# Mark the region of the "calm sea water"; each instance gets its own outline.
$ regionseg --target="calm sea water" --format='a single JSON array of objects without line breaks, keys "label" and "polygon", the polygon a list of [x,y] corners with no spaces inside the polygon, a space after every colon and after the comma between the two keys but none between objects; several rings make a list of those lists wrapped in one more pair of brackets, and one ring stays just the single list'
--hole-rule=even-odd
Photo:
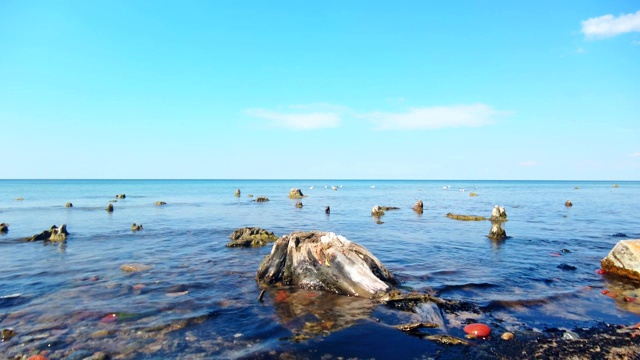
[{"label": "calm sea water", "polygon": [[[308,292],[270,290],[261,302],[257,300],[260,289],[253,278],[260,262],[272,247],[253,249],[226,248],[231,233],[237,228],[256,225],[280,236],[299,230],[332,231],[366,247],[402,281],[402,289],[431,293],[446,299],[468,301],[481,307],[487,314],[444,314],[448,333],[462,337],[462,318],[473,316],[479,321],[500,321],[502,327],[512,330],[578,325],[601,321],[626,325],[640,321],[640,305],[600,294],[604,288],[632,297],[640,294],[640,285],[597,274],[600,261],[620,239],[640,238],[640,182],[595,182],[573,181],[476,181],[176,180],[0,180],[0,222],[9,223],[9,232],[0,236],[0,329],[12,329],[17,334],[0,343],[0,352],[8,358],[45,351],[51,358],[81,359],[98,351],[123,359],[172,358],[266,358],[287,352],[302,358],[340,357],[383,358],[401,355],[407,358],[426,358],[439,349],[429,341],[413,338],[389,327],[416,317],[359,299]],[[495,204],[506,208],[509,221],[503,225],[509,238],[498,243],[487,238],[491,225],[488,221],[464,222],[446,218],[447,212],[488,216]],[[64,222],[71,235],[65,243],[26,242],[22,239]],[[396,206],[401,209],[389,211],[378,222],[369,214],[373,205]],[[300,188],[306,196],[300,209],[286,196],[291,188]],[[150,270],[134,273],[122,272],[121,265],[134,263],[151,266]],[[411,206],[421,198],[424,202],[424,214],[416,214]],[[127,197],[114,202],[114,213],[104,211],[108,204],[123,192]],[[144,231],[131,232],[131,223],[143,224]],[[262,204],[252,201],[258,196],[267,196],[271,201]],[[564,207],[565,200],[572,200],[574,207]],[[240,197],[233,196],[237,187],[243,192]],[[558,268],[565,263],[576,270]],[[311,336],[300,342],[300,333]],[[153,205],[157,201],[167,202],[164,206]]]}]

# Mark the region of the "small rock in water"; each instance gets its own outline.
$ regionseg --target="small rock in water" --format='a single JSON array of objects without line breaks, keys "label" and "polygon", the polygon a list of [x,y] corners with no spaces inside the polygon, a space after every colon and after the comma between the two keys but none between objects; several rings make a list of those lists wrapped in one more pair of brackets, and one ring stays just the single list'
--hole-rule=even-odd
[{"label": "small rock in water", "polygon": [[563,263],[559,265],[556,267],[564,271],[573,271],[577,269],[577,267]]},{"label": "small rock in water", "polygon": [[152,266],[143,264],[134,263],[132,264],[124,264],[120,267],[122,271],[127,272],[138,272],[148,270],[152,268]]},{"label": "small rock in water", "polygon": [[491,331],[490,327],[484,324],[478,323],[473,323],[475,324],[470,324],[464,327],[464,329],[463,329],[466,334],[473,335],[477,337],[486,337],[490,335]]},{"label": "small rock in water", "polygon": [[514,339],[515,335],[511,332],[506,332],[502,334],[501,337],[502,340],[506,340],[506,341]]},{"label": "small rock in water", "polygon": [[629,237],[626,234],[622,233],[616,233],[611,236],[613,237]]}]

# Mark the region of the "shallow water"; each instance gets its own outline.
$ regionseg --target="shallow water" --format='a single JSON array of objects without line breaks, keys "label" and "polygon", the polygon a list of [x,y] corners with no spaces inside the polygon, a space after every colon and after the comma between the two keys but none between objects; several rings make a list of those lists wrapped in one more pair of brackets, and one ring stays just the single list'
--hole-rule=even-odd
[{"label": "shallow water", "polygon": [[[332,231],[366,247],[402,281],[402,289],[431,293],[446,299],[468,301],[481,307],[507,329],[578,325],[601,321],[625,325],[640,321],[640,305],[601,295],[603,288],[630,296],[640,294],[639,285],[595,273],[601,260],[620,239],[640,238],[640,182],[595,182],[563,181],[461,181],[183,180],[0,180],[0,222],[9,223],[9,232],[0,236],[0,329],[12,329],[17,335],[0,343],[0,352],[9,358],[45,350],[51,358],[82,358],[99,351],[125,359],[164,358],[265,358],[287,351],[299,357],[428,357],[439,348],[432,343],[405,335],[389,326],[414,321],[419,314],[397,311],[360,299],[304,291],[269,290],[260,303],[254,273],[271,246],[258,249],[227,248],[228,237],[237,227],[259,226],[280,236],[299,230]],[[444,216],[448,213],[490,216],[494,204],[505,206],[509,221],[503,224],[509,238],[499,242],[488,239],[490,221],[455,221]],[[63,222],[71,234],[65,243],[26,242],[22,240]],[[445,315],[446,332],[460,337],[465,315],[483,321],[483,314]],[[374,205],[401,207],[386,212],[379,223],[369,214]],[[303,208],[297,208],[287,192],[294,187],[304,191]],[[152,266],[148,271],[124,273],[120,265],[134,263]],[[424,200],[424,214],[416,214],[411,206],[419,199]],[[123,192],[127,197],[114,202],[114,213],[104,211],[108,204]],[[131,223],[143,224],[144,231],[131,232]],[[261,195],[271,199],[261,204],[252,200]],[[561,270],[561,264],[574,266],[576,270]],[[565,200],[572,200],[574,207],[564,207]],[[233,195],[237,187],[243,192],[239,198]],[[330,216],[323,213],[326,206],[331,208]],[[117,321],[110,321],[108,316],[115,313]],[[156,200],[168,203],[157,207]]]}]

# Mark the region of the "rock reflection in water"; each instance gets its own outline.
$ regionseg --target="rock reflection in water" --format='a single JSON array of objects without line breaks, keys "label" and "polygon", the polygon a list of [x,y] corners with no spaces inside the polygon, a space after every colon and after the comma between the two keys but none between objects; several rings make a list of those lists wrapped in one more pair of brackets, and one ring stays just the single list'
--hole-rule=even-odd
[{"label": "rock reflection in water", "polygon": [[352,297],[321,292],[293,289],[269,290],[274,303],[276,314],[280,323],[295,334],[294,340],[312,337],[321,334],[341,330],[352,326],[361,320],[371,318],[371,313],[378,303],[372,300],[360,297]]}]

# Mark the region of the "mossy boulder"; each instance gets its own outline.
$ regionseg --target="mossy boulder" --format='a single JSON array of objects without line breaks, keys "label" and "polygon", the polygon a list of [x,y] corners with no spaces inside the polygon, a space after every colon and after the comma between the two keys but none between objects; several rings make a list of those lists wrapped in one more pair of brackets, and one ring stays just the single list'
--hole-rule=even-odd
[{"label": "mossy boulder", "polygon": [[55,224],[48,230],[46,230],[27,239],[27,241],[65,241],[69,234],[64,223],[58,228]]},{"label": "mossy boulder", "polygon": [[450,213],[446,214],[446,217],[457,220],[468,221],[482,221],[487,220],[487,218],[482,216],[473,215],[469,215],[457,214]]},{"label": "mossy boulder", "polygon": [[266,245],[269,243],[274,242],[279,238],[274,233],[257,227],[243,227],[235,230],[230,236],[231,241],[225,246],[230,247],[261,247]]}]

